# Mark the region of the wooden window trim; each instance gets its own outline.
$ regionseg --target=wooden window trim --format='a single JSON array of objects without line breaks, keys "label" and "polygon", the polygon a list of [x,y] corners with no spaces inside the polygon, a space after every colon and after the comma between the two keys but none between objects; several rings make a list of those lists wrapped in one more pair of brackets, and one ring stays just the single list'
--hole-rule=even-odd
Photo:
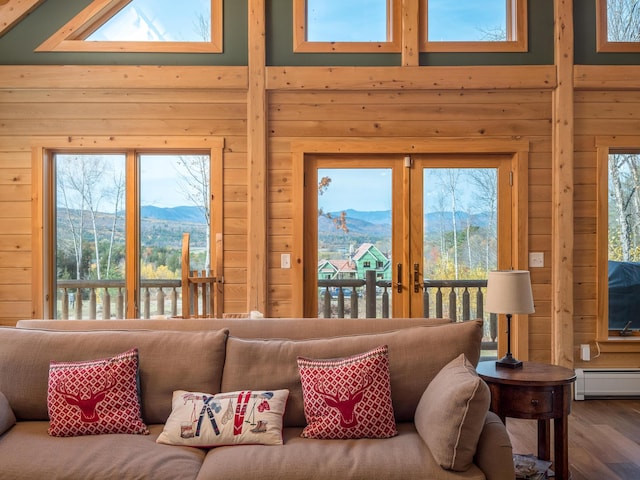
[{"label": "wooden window trim", "polygon": [[391,18],[387,18],[387,42],[307,42],[306,12],[307,0],[293,0],[293,51],[297,53],[320,53],[324,52],[345,53],[372,53],[376,52],[391,53],[399,53],[401,48],[402,15],[401,17],[402,0],[387,0],[387,8]]},{"label": "wooden window trim", "polygon": [[638,342],[640,338],[640,332],[634,332],[625,338],[609,330],[608,311],[608,220],[608,169],[609,153],[629,153],[636,152],[640,153],[640,137],[630,136],[628,137],[596,137],[597,163],[597,220],[596,224],[597,240],[596,254],[597,264],[597,282],[596,286],[597,298],[597,328],[596,337],[598,342],[613,341],[612,345],[619,345],[623,342]]},{"label": "wooden window trim", "polygon": [[[31,318],[53,318],[53,300],[55,296],[51,290],[55,282],[53,269],[54,233],[49,222],[51,213],[50,209],[54,206],[54,188],[50,165],[54,153],[76,152],[91,153],[125,153],[128,157],[134,153],[194,153],[206,151],[210,156],[211,167],[210,172],[211,183],[210,188],[211,233],[213,239],[216,234],[224,234],[223,211],[224,200],[223,189],[223,159],[224,137],[155,137],[151,136],[107,137],[37,137],[32,144],[32,198],[33,239],[32,258],[32,302],[34,306]],[[127,229],[133,228],[137,208],[132,208],[133,215],[128,216]],[[128,285],[129,289],[135,290],[134,286]],[[133,206],[127,204],[128,210]]]},{"label": "wooden window trim", "polygon": [[607,0],[596,0],[596,52],[608,52],[629,53],[640,52],[640,42],[610,42],[608,39],[608,15]]},{"label": "wooden window trim", "polygon": [[221,53],[223,49],[223,0],[211,0],[211,16],[210,20],[211,32],[211,42],[161,42],[115,41],[85,41],[86,38],[99,28],[124,7],[132,0],[95,0],[35,49],[36,52],[135,52],[158,53]]},{"label": "wooden window trim", "polygon": [[509,40],[505,41],[476,41],[470,42],[462,41],[440,42],[428,41],[428,0],[420,0],[420,25],[420,52],[427,52],[526,52],[528,48],[528,19],[527,0],[507,0],[507,33]]}]

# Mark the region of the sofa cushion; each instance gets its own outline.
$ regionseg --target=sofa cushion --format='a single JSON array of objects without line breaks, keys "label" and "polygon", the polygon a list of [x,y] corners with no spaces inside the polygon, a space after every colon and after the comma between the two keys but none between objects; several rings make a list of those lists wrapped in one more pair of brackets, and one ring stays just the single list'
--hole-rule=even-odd
[{"label": "sofa cushion", "polygon": [[307,424],[302,433],[304,438],[332,439],[359,438],[387,438],[397,435],[391,397],[388,352],[388,347],[384,345],[364,353],[337,359],[310,359],[298,356],[297,361],[301,379],[305,414]]},{"label": "sofa cushion", "polygon": [[67,436],[124,433],[137,434],[149,434],[148,430],[141,418],[140,394],[138,387],[138,349],[131,350],[107,359],[93,360],[82,362],[51,362],[49,371],[48,406],[50,421],[49,434],[53,436]]},{"label": "sofa cushion", "polygon": [[166,480],[191,480],[196,478],[203,462],[206,452],[196,448],[160,445],[154,441],[162,430],[162,425],[149,425],[150,435],[96,435],[77,437],[52,437],[47,434],[49,421],[20,421],[0,439],[0,479],[90,480],[141,479]]},{"label": "sofa cushion", "polygon": [[169,331],[52,331],[9,328],[0,328],[0,389],[6,396],[17,418],[29,420],[47,420],[47,390],[49,363],[53,360],[65,362],[109,357],[132,348],[138,348],[143,420],[148,424],[164,423],[171,412],[171,402],[173,391],[181,389],[216,393],[220,391],[220,384],[224,362],[227,331],[193,331],[187,332]]},{"label": "sofa cushion", "polygon": [[466,471],[472,464],[478,442],[490,404],[490,392],[488,386],[477,374],[473,365],[461,354],[442,369],[426,389],[416,411],[415,418],[416,428],[430,449],[434,457],[443,468],[458,471]]},{"label": "sofa cushion", "polygon": [[6,397],[1,391],[0,393],[0,435],[1,435],[15,425],[16,421],[16,418]]},{"label": "sofa cushion", "polygon": [[[443,470],[437,463],[411,423],[398,424],[398,436],[386,439],[360,439],[326,440],[301,438],[302,428],[284,428],[284,445],[277,447],[266,447],[258,445],[247,445],[216,448],[208,451],[197,480],[223,479],[228,480],[245,480],[249,478],[263,480],[312,480],[335,479],[366,480],[483,480],[487,478],[479,468],[474,466],[464,473]],[[238,467],[245,464],[245,468]]]},{"label": "sofa cushion", "polygon": [[269,445],[282,445],[282,420],[288,395],[288,390],[277,390],[275,391],[245,391],[222,393],[214,395],[198,392],[176,391],[173,397],[173,410],[156,442],[171,445],[181,445],[201,447],[212,447],[224,445],[254,444]]},{"label": "sofa cushion", "polygon": [[[475,365],[479,359],[482,334],[482,321],[473,321],[434,326],[420,326],[382,333],[304,340],[270,339],[242,339],[230,336],[227,343],[227,352],[222,381],[222,391],[281,389],[288,389],[290,394],[284,418],[285,426],[305,426],[301,384],[296,360],[298,356],[313,358],[332,358],[353,355],[384,344],[388,345],[393,409],[398,422],[412,421],[416,407],[426,387],[442,367],[462,353]],[[309,323],[323,319],[307,319]]]}]

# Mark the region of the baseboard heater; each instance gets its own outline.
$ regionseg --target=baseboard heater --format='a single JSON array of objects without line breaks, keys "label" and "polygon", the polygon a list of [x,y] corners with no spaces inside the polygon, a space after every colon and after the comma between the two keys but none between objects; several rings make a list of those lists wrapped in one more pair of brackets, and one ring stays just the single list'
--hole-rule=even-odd
[{"label": "baseboard heater", "polygon": [[590,398],[640,398],[640,369],[575,369],[576,375],[576,381],[574,387],[574,396],[575,400],[584,400]]}]

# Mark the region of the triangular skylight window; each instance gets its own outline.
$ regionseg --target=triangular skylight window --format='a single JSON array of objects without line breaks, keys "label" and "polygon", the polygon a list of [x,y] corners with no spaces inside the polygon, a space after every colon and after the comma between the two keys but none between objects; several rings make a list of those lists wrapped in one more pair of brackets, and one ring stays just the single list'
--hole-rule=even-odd
[{"label": "triangular skylight window", "polygon": [[36,51],[151,52],[222,52],[222,0],[95,0],[39,47]]}]

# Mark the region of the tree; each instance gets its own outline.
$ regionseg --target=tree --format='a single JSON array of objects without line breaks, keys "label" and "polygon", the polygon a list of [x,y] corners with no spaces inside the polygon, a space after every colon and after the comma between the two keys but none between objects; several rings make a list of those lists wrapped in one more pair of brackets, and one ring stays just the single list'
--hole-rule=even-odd
[{"label": "tree", "polygon": [[210,270],[210,248],[211,244],[210,233],[211,220],[210,203],[210,157],[207,155],[192,155],[188,156],[180,156],[178,162],[177,174],[179,178],[178,183],[179,187],[190,201],[199,209],[203,216],[207,225],[206,234],[206,248],[205,269]]},{"label": "tree", "polygon": [[[318,208],[318,216],[323,216],[331,220],[335,224],[336,229],[341,230],[345,233],[349,233],[349,231],[346,220],[347,215],[345,211],[342,211],[339,217],[335,217],[329,212],[324,212],[322,208]],[[328,188],[331,182],[331,178],[326,176],[320,179],[318,183],[318,195],[320,196],[324,194]]]},{"label": "tree", "polygon": [[607,0],[607,33],[608,41],[615,42],[635,42],[640,41],[640,0]]}]

